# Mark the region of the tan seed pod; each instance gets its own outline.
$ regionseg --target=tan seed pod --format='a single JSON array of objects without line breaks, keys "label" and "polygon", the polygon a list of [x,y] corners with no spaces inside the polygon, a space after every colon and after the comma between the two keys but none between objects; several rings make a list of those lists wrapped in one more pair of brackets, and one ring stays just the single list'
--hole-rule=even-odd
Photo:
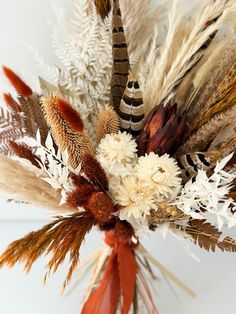
[{"label": "tan seed pod", "polygon": [[47,97],[42,100],[42,105],[45,116],[55,141],[61,151],[67,150],[69,155],[69,165],[75,169],[78,166],[82,159],[84,154],[87,153],[94,154],[93,148],[90,140],[86,132],[82,121],[77,111],[70,106],[66,101],[56,96],[50,96],[52,97]]},{"label": "tan seed pod", "polygon": [[103,109],[99,112],[96,128],[96,136],[97,144],[100,142],[103,137],[107,134],[118,133],[120,126],[119,118],[117,114],[112,108],[108,107],[107,107]]}]

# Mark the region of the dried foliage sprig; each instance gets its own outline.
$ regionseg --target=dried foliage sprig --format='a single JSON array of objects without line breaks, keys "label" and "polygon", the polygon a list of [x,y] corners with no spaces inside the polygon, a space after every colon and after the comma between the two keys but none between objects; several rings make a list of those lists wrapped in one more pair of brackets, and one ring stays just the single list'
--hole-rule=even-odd
[{"label": "dried foliage sprig", "polygon": [[44,207],[45,208],[54,210],[58,213],[63,212],[72,212],[75,210],[65,205],[59,206],[61,200],[61,196],[60,192],[52,188],[49,184],[37,177],[37,175],[29,169],[27,169],[9,158],[0,155],[0,167],[1,173],[0,178],[1,190],[7,197],[18,201],[22,201]]},{"label": "dried foliage sprig", "polygon": [[64,287],[68,284],[79,260],[79,250],[85,236],[91,229],[94,222],[92,217],[87,213],[76,213],[67,217],[57,217],[54,222],[48,224],[38,231],[30,233],[23,238],[12,243],[0,257],[0,266],[8,265],[9,267],[13,267],[18,262],[23,262],[25,266],[25,270],[29,272],[34,262],[42,255],[53,254],[47,266],[49,273],[52,271],[55,272],[64,261],[69,253],[71,262],[69,270],[66,279],[64,283]]},{"label": "dried foliage sprig", "polygon": [[215,252],[216,248],[219,248],[221,251],[236,252],[236,241],[229,237],[226,237],[222,239],[221,238],[222,233],[218,231],[218,229],[213,225],[209,223],[205,220],[190,220],[189,225],[186,229],[187,234],[191,235],[195,244],[197,244],[202,248],[203,248],[208,251],[212,251]]},{"label": "dried foliage sprig", "polygon": [[31,149],[25,145],[16,143],[17,142],[11,141],[9,143],[9,147],[15,155],[21,158],[27,159],[28,160],[36,167],[40,168],[39,163],[39,158],[34,154],[33,153]]}]

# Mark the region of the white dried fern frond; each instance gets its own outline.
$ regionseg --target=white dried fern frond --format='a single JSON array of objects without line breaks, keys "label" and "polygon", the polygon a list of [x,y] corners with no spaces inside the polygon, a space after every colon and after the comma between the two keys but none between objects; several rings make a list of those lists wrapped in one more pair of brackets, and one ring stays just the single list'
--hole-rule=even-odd
[{"label": "white dried fern frond", "polygon": [[[213,34],[223,25],[226,14],[236,8],[234,1],[220,0],[216,1],[208,2],[203,8],[199,9],[197,14],[187,24],[187,17],[180,14],[180,11],[178,7],[178,1],[174,1],[173,7],[169,17],[169,27],[164,45],[161,49],[160,56],[155,62],[149,74],[144,95],[144,101],[149,110],[158,104],[164,101],[167,103],[175,94],[176,88],[184,76],[202,56],[203,52],[201,48],[208,38]],[[216,22],[206,28],[206,23],[212,20],[218,16],[220,16]],[[178,45],[176,48],[176,36],[178,33]],[[174,54],[177,49],[177,55]]]}]

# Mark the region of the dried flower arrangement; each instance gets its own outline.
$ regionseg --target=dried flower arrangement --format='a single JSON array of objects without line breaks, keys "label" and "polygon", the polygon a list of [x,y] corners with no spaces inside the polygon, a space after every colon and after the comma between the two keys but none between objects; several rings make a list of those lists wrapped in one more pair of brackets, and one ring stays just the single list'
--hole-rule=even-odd
[{"label": "dried flower arrangement", "polygon": [[[197,6],[195,16],[180,11],[178,0],[172,0],[169,9],[163,4],[153,11],[149,10],[150,0],[135,1],[123,0],[77,0],[74,4],[74,16],[69,18],[60,12],[54,38],[57,55],[62,63],[62,68],[46,66],[39,60],[51,78],[52,84],[40,77],[41,93],[37,94],[16,74],[9,68],[3,66],[3,72],[17,93],[17,98],[10,94],[2,95],[8,108],[1,107],[0,126],[0,175],[1,189],[12,199],[50,208],[57,217],[49,224],[12,243],[0,257],[0,266],[13,266],[18,262],[24,263],[27,272],[41,255],[52,254],[47,266],[48,273],[55,272],[69,254],[70,267],[64,283],[66,287],[78,265],[80,247],[87,233],[94,227],[105,233],[105,249],[94,255],[86,263],[79,265],[79,270],[94,267],[94,275],[80,313],[130,313],[158,313],[151,292],[152,264],[186,292],[193,296],[193,292],[146,251],[140,243],[143,228],[151,231],[162,228],[184,238],[191,240],[205,250],[236,252],[236,241],[221,230],[224,226],[229,229],[236,225],[236,48],[235,26],[236,5],[234,0],[209,0]],[[169,24],[165,34],[161,34],[160,22],[167,13]]]}]

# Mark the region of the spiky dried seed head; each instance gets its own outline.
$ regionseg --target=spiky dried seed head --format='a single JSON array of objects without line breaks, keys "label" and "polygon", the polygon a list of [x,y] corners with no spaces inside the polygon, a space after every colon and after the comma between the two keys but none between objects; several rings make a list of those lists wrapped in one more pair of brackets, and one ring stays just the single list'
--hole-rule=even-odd
[{"label": "spiky dried seed head", "polygon": [[108,107],[106,107],[100,111],[98,116],[96,128],[96,140],[99,145],[99,143],[101,140],[106,134],[118,133],[118,132],[120,129],[120,123],[119,118],[117,114],[112,108]]},{"label": "spiky dried seed head", "polygon": [[85,153],[89,153],[93,155],[94,151],[90,140],[84,128],[83,123],[77,111],[72,108],[66,101],[56,96],[52,96],[42,99],[42,106],[45,116],[47,123],[50,128],[55,141],[61,151],[65,151],[67,149],[69,156],[69,163],[71,167],[76,168],[80,163]]}]

